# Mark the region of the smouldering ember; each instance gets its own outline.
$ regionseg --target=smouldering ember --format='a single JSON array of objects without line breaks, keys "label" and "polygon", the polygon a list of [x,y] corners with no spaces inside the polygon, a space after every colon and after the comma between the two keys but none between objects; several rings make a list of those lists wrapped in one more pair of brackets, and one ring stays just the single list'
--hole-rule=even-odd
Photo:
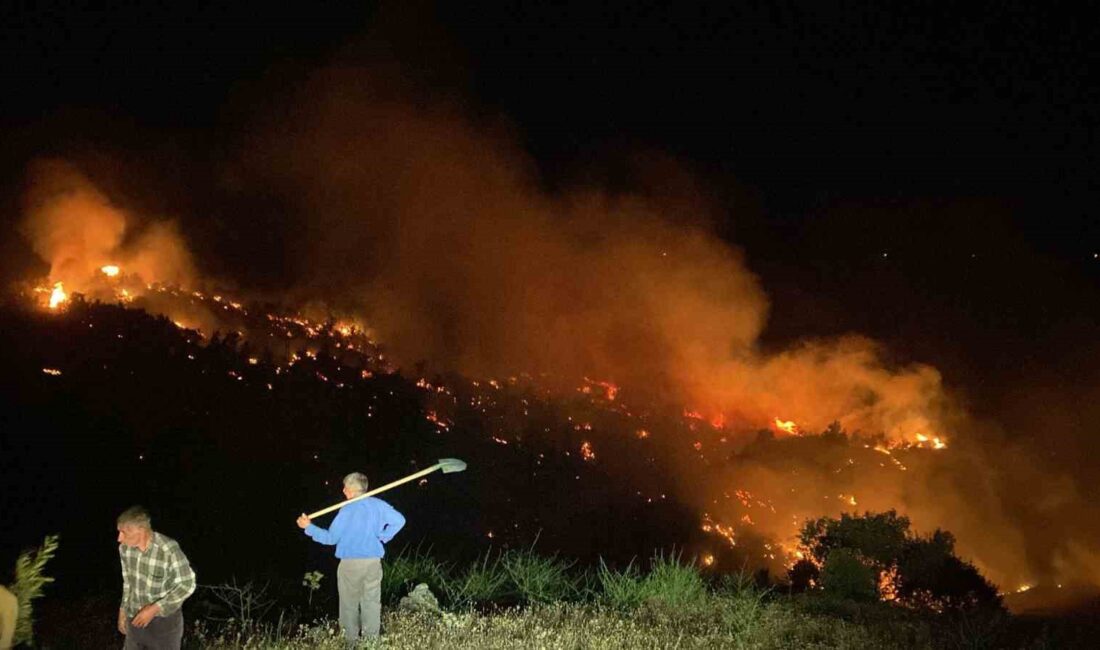
[{"label": "smouldering ember", "polygon": [[451,423],[443,419],[434,411],[427,411],[425,414],[425,419],[432,423],[442,431],[448,431],[451,425]]},{"label": "smouldering ember", "polygon": [[878,587],[881,600],[889,602],[897,599],[898,595],[897,585],[899,577],[897,566],[891,566],[888,570],[880,572],[878,580]]},{"label": "smouldering ember", "polygon": [[736,535],[732,526],[724,525],[714,521],[709,513],[704,513],[701,528],[704,532],[715,534],[725,539],[731,547],[737,546]]},{"label": "smouldering ember", "polygon": [[586,384],[577,390],[585,394],[591,394],[593,391],[593,387],[597,387],[603,389],[605,396],[608,401],[614,401],[620,389],[617,385],[607,381],[599,381],[584,377]]},{"label": "smouldering ember", "polygon": [[593,449],[591,443],[585,440],[580,447],[580,453],[583,460],[590,462],[596,460],[596,454]]}]

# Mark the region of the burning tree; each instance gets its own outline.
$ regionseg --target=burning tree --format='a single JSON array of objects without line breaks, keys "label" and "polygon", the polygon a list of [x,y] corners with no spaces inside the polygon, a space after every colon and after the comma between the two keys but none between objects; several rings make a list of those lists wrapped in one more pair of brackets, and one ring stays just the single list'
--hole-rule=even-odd
[{"label": "burning tree", "polygon": [[955,540],[953,534],[938,529],[925,538],[911,532],[909,519],[891,510],[884,513],[842,514],[839,519],[826,517],[807,521],[800,535],[803,558],[791,567],[788,576],[795,590],[821,589],[827,593],[855,600],[884,600],[911,608],[943,612],[988,608],[999,609],[1003,606],[996,589],[974,566],[955,555]]}]

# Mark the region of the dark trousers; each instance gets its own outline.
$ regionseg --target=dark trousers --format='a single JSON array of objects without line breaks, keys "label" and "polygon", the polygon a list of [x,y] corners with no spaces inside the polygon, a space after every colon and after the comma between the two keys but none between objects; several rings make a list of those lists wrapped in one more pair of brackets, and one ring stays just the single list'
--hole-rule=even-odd
[{"label": "dark trousers", "polygon": [[128,620],[126,638],[123,650],[180,650],[184,624],[182,610],[177,610],[174,614],[164,617],[156,617],[144,628],[136,628]]}]

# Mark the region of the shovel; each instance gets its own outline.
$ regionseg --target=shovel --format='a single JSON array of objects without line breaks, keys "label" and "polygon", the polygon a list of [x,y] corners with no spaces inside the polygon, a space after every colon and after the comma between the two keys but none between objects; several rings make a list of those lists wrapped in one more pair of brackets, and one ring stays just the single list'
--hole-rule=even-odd
[{"label": "shovel", "polygon": [[463,460],[453,458],[439,459],[437,464],[352,498],[309,514],[306,516],[311,519],[339,509],[349,504],[386,491],[401,484],[411,481],[431,473],[437,470],[441,470],[445,473],[454,473],[464,471],[467,465]]}]

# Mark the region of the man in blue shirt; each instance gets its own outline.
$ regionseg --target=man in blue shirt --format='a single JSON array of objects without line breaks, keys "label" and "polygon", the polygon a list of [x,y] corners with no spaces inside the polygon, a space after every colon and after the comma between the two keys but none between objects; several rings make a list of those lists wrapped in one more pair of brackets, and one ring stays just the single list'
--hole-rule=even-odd
[{"label": "man in blue shirt", "polygon": [[[340,621],[349,645],[355,645],[360,638],[373,638],[379,635],[380,623],[383,544],[389,542],[405,524],[405,517],[384,501],[371,497],[347,505],[340,509],[328,530],[318,527],[303,513],[296,522],[310,538],[322,544],[336,546],[336,555],[340,560],[337,577],[340,614]],[[343,493],[348,500],[365,493],[368,488],[367,476],[356,471],[343,479]]]}]

